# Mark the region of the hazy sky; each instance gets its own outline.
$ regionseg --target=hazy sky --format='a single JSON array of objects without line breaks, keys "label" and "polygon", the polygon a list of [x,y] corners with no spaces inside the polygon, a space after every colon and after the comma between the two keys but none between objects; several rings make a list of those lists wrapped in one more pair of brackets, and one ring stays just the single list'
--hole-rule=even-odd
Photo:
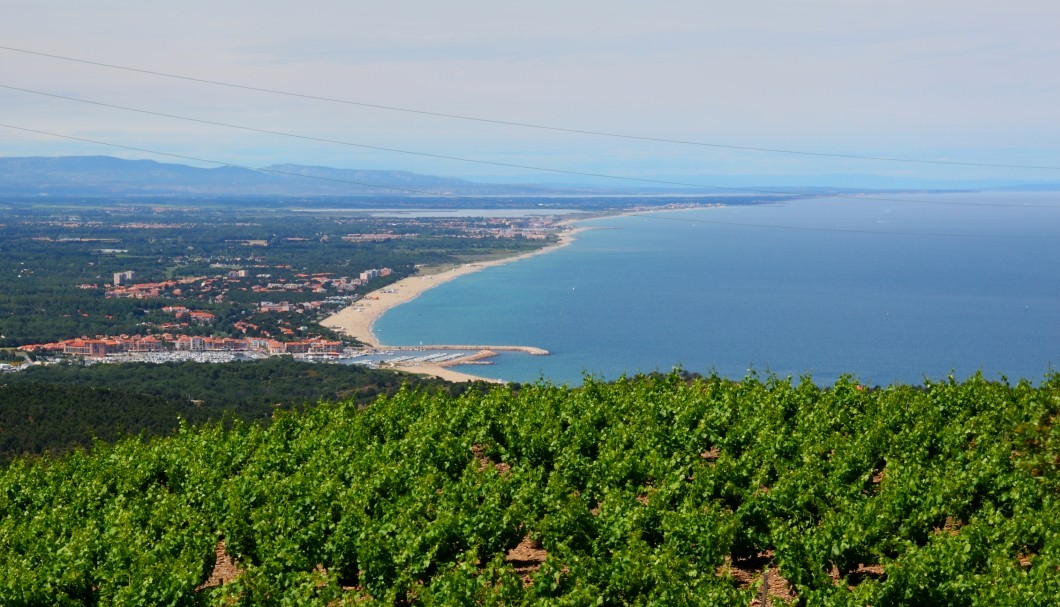
[{"label": "hazy sky", "polygon": [[[189,76],[384,105],[572,128],[736,145],[884,156],[1060,166],[1060,3],[1053,1],[802,2],[634,1],[335,1],[300,2],[187,0],[181,2],[1,0],[0,45]],[[956,179],[1060,180],[1060,171],[964,168],[826,159],[611,139],[483,124],[229,89],[0,50],[0,84],[204,119],[366,144],[510,163],[633,176],[686,177],[720,175],[878,174]],[[254,166],[285,162],[357,168],[395,168],[449,175],[532,174],[522,171],[296,140],[119,111],[0,89],[0,123]],[[167,159],[0,128],[0,155],[102,154]]]}]

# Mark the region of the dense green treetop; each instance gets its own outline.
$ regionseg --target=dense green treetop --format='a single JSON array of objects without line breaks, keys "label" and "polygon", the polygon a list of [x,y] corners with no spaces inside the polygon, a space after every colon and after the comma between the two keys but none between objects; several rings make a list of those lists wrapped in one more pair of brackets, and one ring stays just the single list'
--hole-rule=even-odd
[{"label": "dense green treetop", "polygon": [[438,380],[395,371],[372,369],[361,365],[321,364],[295,361],[286,356],[261,360],[226,363],[182,363],[64,364],[32,367],[21,372],[0,374],[0,465],[16,455],[62,452],[78,446],[87,447],[96,438],[111,441],[130,434],[163,435],[176,431],[180,419],[192,424],[215,420],[268,420],[277,408],[292,408],[324,399],[341,399],[364,405],[382,394],[393,394],[403,385],[444,389],[457,393],[464,388]]}]

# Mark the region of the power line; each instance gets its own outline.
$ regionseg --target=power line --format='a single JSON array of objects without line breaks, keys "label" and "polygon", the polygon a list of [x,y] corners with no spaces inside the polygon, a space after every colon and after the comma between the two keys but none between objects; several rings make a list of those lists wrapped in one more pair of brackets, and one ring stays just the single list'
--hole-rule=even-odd
[{"label": "power line", "polygon": [[737,189],[700,184],[577,171],[466,158],[448,155],[379,146],[311,136],[208,120],[124,106],[0,84],[0,88],[126,111],[260,133],[360,148],[462,162],[579,176],[649,183],[659,185],[723,189]]},{"label": "power line", "polygon": [[0,50],[15,52],[101,67],[257,92],[384,110],[475,122],[592,136],[723,149],[832,158],[905,163],[990,168],[1049,170],[1060,170],[1060,166],[968,162],[884,156],[847,154],[727,144],[635,135],[594,130],[570,128],[509,120],[493,119],[342,99],[226,82],[100,62],[0,45]]},{"label": "power line", "polygon": [[[0,123],[1,127],[65,139],[84,142],[116,148],[236,168],[312,179],[415,193],[436,197],[479,201],[480,199],[470,197],[355,181],[309,175],[268,168],[258,168],[221,161],[160,151],[56,133],[35,129]],[[631,213],[631,215],[652,219],[739,226],[760,228],[806,230],[821,232],[832,232],[885,235],[932,236],[989,238],[1028,238],[1025,236],[950,234],[856,230],[837,228],[820,228],[750,223],[726,222],[722,221],[664,217],[639,213]],[[1060,238],[1047,236],[1037,236],[1041,238]]]},{"label": "power line", "polygon": [[[96,101],[1,84],[0,88],[108,108],[240,130],[345,146],[454,161],[559,174],[662,185],[731,191],[745,193],[794,196],[806,195],[794,192],[673,181],[606,174],[466,158],[448,155],[386,147],[304,135],[196,118]],[[985,206],[1043,208],[1060,208],[1053,205],[1017,205],[990,203],[974,203],[954,201],[934,201],[861,195],[855,196],[836,194],[829,197],[862,200],[952,206]]]},{"label": "power line", "polygon": [[84,138],[6,124],[0,124],[0,126],[12,129],[65,139],[84,142],[116,148],[181,159],[214,164],[224,167],[239,168],[257,172],[262,172],[314,179],[318,180],[371,187],[446,198],[475,200],[469,197],[403,187],[382,185],[378,184],[297,173],[270,168],[260,168],[192,156],[171,153]]}]

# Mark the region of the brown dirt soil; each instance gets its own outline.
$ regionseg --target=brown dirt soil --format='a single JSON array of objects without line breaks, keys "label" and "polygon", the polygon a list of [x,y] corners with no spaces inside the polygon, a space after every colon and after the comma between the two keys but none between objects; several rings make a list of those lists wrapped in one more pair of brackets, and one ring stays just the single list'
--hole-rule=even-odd
[{"label": "brown dirt soil", "polygon": [[718,567],[715,573],[720,577],[731,576],[740,588],[747,588],[754,582],[754,573],[746,569],[734,566],[731,557],[726,556],[724,564]]},{"label": "brown dirt soil", "polygon": [[717,460],[720,456],[721,453],[719,448],[715,446],[708,450],[704,451],[700,453],[700,457],[707,460],[712,462]]},{"label": "brown dirt soil", "polygon": [[223,539],[218,541],[215,550],[215,563],[209,578],[202,584],[196,588],[196,592],[209,588],[221,586],[230,582],[237,578],[243,571],[236,561],[227,553],[225,542]]},{"label": "brown dirt soil", "polygon": [[796,597],[794,589],[789,581],[782,577],[779,571],[776,567],[769,568],[768,585],[768,597],[771,599],[778,599],[787,603],[793,601]]},{"label": "brown dirt soil", "polygon": [[484,472],[491,468],[495,469],[501,476],[505,476],[510,472],[511,466],[503,462],[493,462],[489,457],[485,455],[485,449],[480,445],[476,444],[471,447],[472,453],[479,464],[479,472]]},{"label": "brown dirt soil", "polygon": [[936,534],[947,533],[952,536],[958,535],[959,529],[964,525],[963,521],[948,515],[942,528],[937,527],[932,530]]},{"label": "brown dirt soil", "polygon": [[541,565],[548,557],[547,551],[543,549],[527,535],[518,545],[510,550],[505,557],[505,561],[512,564],[515,570],[520,576],[525,586],[529,586],[531,582],[531,574],[539,569]]},{"label": "brown dirt soil", "polygon": [[768,570],[768,585],[766,606],[761,605],[760,587],[762,576],[760,575],[756,576],[751,584],[759,587],[756,595],[749,604],[753,607],[768,607],[775,605],[777,600],[786,604],[796,600],[796,595],[792,586],[786,579],[782,577],[778,569],[772,566]]},{"label": "brown dirt soil", "polygon": [[[716,570],[716,574],[720,576],[731,576],[740,589],[746,589],[750,587],[760,586],[764,566],[768,572],[768,590],[769,604],[773,605],[773,598],[786,603],[796,600],[797,596],[793,587],[772,563],[773,551],[764,551],[753,557],[735,560],[727,556],[724,564]],[[750,604],[753,606],[762,607],[760,603],[760,594],[758,592]]]},{"label": "brown dirt soil", "polygon": [[[867,566],[863,564],[859,564],[856,568],[847,573],[848,585],[848,590],[854,590],[856,586],[867,579],[882,579],[886,574],[884,566],[879,564]],[[843,575],[834,563],[829,574],[836,586],[840,586]]]},{"label": "brown dirt soil", "polygon": [[855,582],[855,585],[866,579],[882,579],[886,574],[885,569],[883,565],[870,565],[868,566],[860,564],[851,574],[851,580]]}]

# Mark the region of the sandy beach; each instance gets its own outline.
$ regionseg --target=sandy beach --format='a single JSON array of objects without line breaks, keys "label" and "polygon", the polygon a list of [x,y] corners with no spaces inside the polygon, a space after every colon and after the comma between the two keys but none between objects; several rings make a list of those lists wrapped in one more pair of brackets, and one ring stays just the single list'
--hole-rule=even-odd
[{"label": "sandy beach", "polygon": [[[575,227],[561,233],[557,243],[529,253],[485,262],[465,264],[446,271],[430,275],[414,275],[372,292],[321,322],[323,326],[342,332],[373,348],[380,349],[388,347],[378,340],[372,330],[374,324],[387,310],[412,300],[431,288],[462,276],[488,268],[551,252],[572,242],[577,234],[589,228]],[[421,364],[416,366],[399,367],[403,371],[436,376],[453,382],[480,380],[493,382],[498,381],[453,371],[437,365]]]},{"label": "sandy beach", "polygon": [[458,383],[473,381],[481,381],[491,383],[502,384],[507,382],[496,379],[477,376],[456,371],[443,366],[428,364],[421,364],[417,366],[407,366],[397,367],[398,370],[423,375],[435,377],[451,382]]}]

